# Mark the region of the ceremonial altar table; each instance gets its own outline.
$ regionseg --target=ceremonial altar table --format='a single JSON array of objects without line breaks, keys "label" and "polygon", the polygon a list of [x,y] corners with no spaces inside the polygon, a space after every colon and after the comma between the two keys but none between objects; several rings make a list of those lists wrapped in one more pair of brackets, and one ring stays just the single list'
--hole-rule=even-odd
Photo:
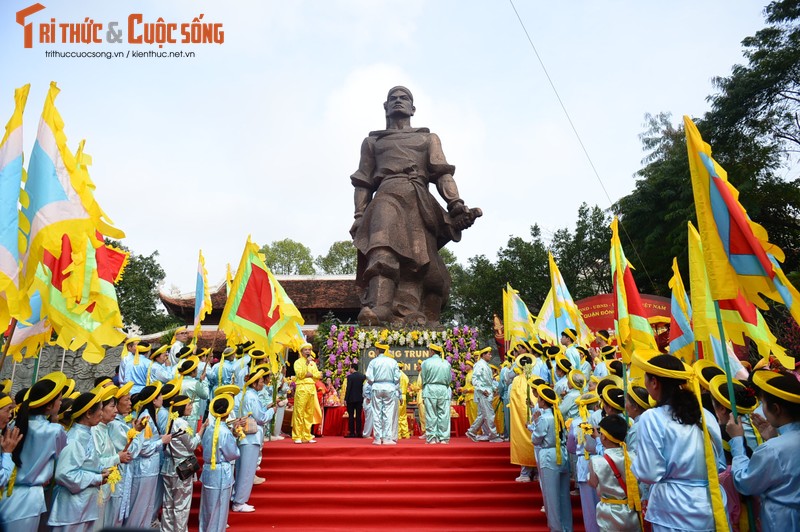
[{"label": "ceremonial altar table", "polygon": [[323,436],[342,436],[345,434],[347,422],[347,418],[342,417],[346,414],[346,406],[334,406],[332,407],[324,407]]},{"label": "ceremonial altar table", "polygon": [[465,405],[452,405],[452,408],[459,417],[452,416],[452,410],[451,413],[451,434],[458,436],[464,436],[469,428],[469,421],[466,414]]}]

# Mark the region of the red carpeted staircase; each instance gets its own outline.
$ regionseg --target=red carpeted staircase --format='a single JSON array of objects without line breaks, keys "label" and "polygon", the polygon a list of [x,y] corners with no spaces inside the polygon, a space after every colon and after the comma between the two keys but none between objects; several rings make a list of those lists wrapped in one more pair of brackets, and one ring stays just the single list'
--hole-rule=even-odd
[{"label": "red carpeted staircase", "polygon": [[[344,530],[396,530],[547,531],[546,516],[541,510],[542,499],[538,483],[516,483],[519,467],[509,464],[509,444],[475,443],[466,438],[453,438],[450,445],[426,445],[420,439],[403,440],[394,446],[374,446],[371,439],[349,439],[338,437],[323,437],[315,444],[294,444],[290,439],[266,443],[259,475],[268,481],[254,487],[249,503],[257,508],[254,513],[231,513],[229,519],[230,531],[295,530],[323,531]],[[192,509],[191,530],[197,530],[200,486],[197,482]],[[578,497],[573,497],[574,530],[583,530]]]}]

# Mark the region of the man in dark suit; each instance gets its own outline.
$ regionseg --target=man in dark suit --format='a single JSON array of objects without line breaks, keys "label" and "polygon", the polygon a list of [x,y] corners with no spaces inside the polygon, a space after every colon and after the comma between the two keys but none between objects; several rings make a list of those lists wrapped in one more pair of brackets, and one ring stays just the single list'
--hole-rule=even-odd
[{"label": "man in dark suit", "polygon": [[349,418],[349,433],[346,437],[350,438],[363,437],[362,417],[363,405],[363,386],[366,376],[358,370],[357,364],[353,364],[352,367],[354,371],[346,377],[346,384],[345,401]]}]

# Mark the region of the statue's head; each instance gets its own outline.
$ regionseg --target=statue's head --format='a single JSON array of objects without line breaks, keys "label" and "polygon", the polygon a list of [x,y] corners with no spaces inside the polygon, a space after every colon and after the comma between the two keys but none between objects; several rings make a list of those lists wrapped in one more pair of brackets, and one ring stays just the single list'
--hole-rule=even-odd
[{"label": "statue's head", "polygon": [[387,117],[395,115],[405,116],[409,117],[414,115],[415,109],[413,102],[413,96],[411,92],[408,88],[401,86],[396,86],[388,91],[386,103],[384,101],[384,107]]}]

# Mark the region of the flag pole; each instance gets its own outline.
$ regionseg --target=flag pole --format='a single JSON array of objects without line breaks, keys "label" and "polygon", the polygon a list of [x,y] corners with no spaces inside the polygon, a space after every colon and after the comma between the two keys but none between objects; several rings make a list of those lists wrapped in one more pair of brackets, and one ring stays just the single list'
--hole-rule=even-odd
[{"label": "flag pole", "polygon": [[727,349],[727,345],[724,328],[721,316],[721,313],[718,300],[714,300],[714,305],[718,327],[722,344],[724,368],[726,373],[728,393],[731,405],[731,408],[735,423],[738,423],[738,413],[735,399],[730,366]]},{"label": "flag pole", "polygon": [[12,387],[13,385],[15,374],[17,364],[16,360],[15,360],[12,366],[11,381]]},{"label": "flag pole", "polygon": [[40,362],[40,358],[42,354],[41,350],[38,355],[37,355],[35,359],[33,372],[32,377],[31,386],[33,386],[36,382],[38,375],[39,366]]},{"label": "flag pole", "polygon": [[64,364],[65,362],[66,351],[66,347],[64,347],[62,353],[60,368],[60,371],[63,373]]},{"label": "flag pole", "polygon": [[[16,318],[12,318],[10,326],[11,330],[8,337],[3,345],[2,353],[0,353],[0,370],[2,370],[3,365],[10,347],[11,341],[14,333],[16,329],[18,323]],[[12,380],[13,382],[13,375]]]}]

